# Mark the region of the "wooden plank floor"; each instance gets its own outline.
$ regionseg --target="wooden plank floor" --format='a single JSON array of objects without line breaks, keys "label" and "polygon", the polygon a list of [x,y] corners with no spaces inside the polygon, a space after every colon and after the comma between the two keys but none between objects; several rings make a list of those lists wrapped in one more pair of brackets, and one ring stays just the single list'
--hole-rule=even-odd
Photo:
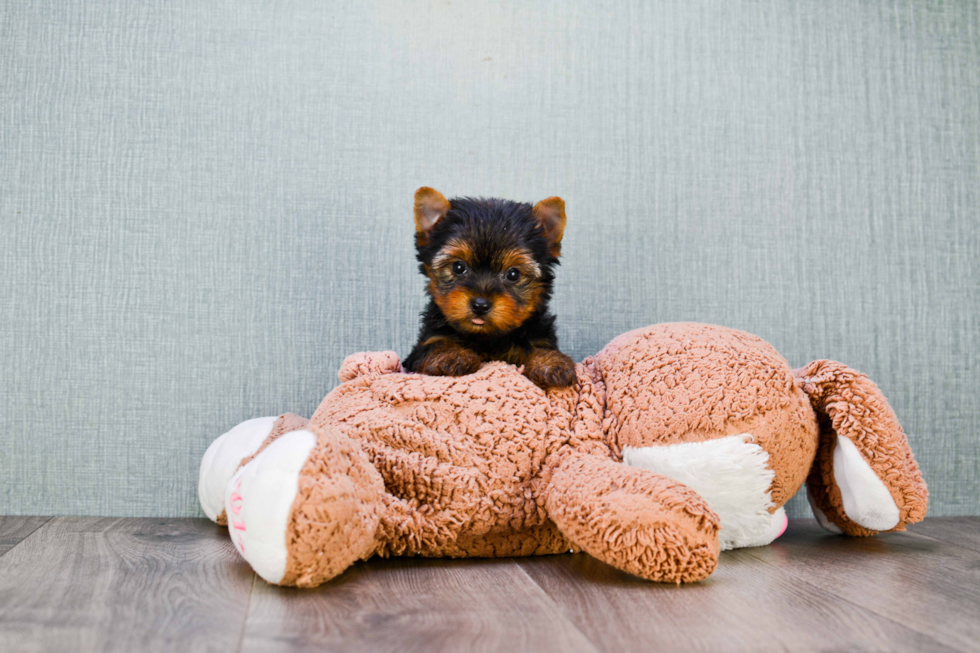
[{"label": "wooden plank floor", "polygon": [[237,557],[224,530],[204,520],[0,517],[0,651],[448,651],[893,651],[980,651],[980,518],[931,518],[907,531],[861,540],[828,535],[809,520],[792,521],[788,532],[771,546],[725,553],[717,572],[705,582],[682,587],[653,584],[623,574],[583,554],[500,560],[375,560],[358,564],[334,582],[316,590],[289,590],[266,585]]}]

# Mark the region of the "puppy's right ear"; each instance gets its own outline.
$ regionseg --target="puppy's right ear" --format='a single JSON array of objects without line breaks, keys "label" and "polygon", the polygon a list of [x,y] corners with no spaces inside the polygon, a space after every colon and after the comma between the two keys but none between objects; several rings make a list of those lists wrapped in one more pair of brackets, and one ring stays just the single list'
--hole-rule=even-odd
[{"label": "puppy's right ear", "polygon": [[416,241],[419,246],[427,245],[429,233],[448,212],[450,208],[450,203],[442,194],[430,187],[421,187],[415,192],[414,207],[414,216],[416,228]]}]

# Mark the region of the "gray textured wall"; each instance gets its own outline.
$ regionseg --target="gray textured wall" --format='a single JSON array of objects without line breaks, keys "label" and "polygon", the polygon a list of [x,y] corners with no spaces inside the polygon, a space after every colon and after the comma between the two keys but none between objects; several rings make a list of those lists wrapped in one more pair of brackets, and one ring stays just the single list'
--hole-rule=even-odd
[{"label": "gray textured wall", "polygon": [[411,197],[423,183],[451,194],[498,195],[530,201],[559,193],[568,201],[569,223],[555,301],[563,347],[578,358],[590,354],[620,332],[657,321],[700,320],[746,329],[771,341],[794,365],[828,356],[863,370],[880,384],[905,425],[932,490],[931,515],[980,513],[980,392],[980,18],[973,2],[618,2],[374,3],[149,2],[8,0],[0,10],[0,513],[151,515],[197,515],[196,466],[210,439],[244,418],[290,410],[308,415],[331,387],[343,356],[362,349],[410,349],[424,295],[413,265]]}]

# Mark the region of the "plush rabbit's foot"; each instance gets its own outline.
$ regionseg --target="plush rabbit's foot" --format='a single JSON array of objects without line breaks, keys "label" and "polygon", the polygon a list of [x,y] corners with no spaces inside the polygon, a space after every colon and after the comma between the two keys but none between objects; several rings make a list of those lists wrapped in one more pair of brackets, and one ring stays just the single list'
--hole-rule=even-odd
[{"label": "plush rabbit's foot", "polygon": [[284,434],[260,451],[231,478],[225,491],[225,509],[228,515],[229,531],[236,548],[260,577],[273,584],[310,587],[318,585],[338,575],[357,559],[369,557],[376,548],[375,536],[380,516],[383,483],[381,477],[356,442],[340,434],[304,428]]},{"label": "plush rabbit's foot", "polygon": [[549,515],[566,537],[591,555],[621,570],[654,581],[675,583],[700,581],[709,576],[717,565],[719,550],[718,533],[720,520],[700,495],[682,484],[660,475],[605,459],[574,453],[566,459],[552,477],[546,502]]},{"label": "plush rabbit's foot", "polygon": [[204,454],[199,471],[199,500],[202,508],[208,518],[220,524],[225,524],[224,493],[229,480],[239,468],[243,461],[254,454],[270,437],[274,438],[283,433],[306,426],[306,420],[296,415],[287,413],[282,415],[256,418],[241,423],[212,442]]},{"label": "plush rabbit's foot", "polygon": [[199,501],[204,512],[209,519],[218,523],[225,523],[224,506],[224,491],[229,479],[233,476],[244,457],[254,454],[271,432],[277,416],[253,418],[239,424],[213,441],[204,454],[199,471]]}]

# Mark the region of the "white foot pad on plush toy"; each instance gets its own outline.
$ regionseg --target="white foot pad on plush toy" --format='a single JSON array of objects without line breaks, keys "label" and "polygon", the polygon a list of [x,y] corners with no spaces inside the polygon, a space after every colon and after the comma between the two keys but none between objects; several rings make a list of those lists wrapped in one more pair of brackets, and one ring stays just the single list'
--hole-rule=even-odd
[{"label": "white foot pad on plush toy", "polygon": [[285,574],[287,559],[286,531],[293,503],[297,494],[299,475],[317,441],[316,435],[306,430],[296,430],[288,433],[277,439],[234,475],[226,487],[224,505],[228,519],[229,532],[238,551],[249,563],[257,574],[269,583],[277,584]]},{"label": "white foot pad on plush toy", "polygon": [[833,453],[833,467],[834,479],[840,491],[844,512],[850,520],[869,530],[886,531],[896,527],[900,518],[900,512],[887,487],[861,455],[854,443],[846,437],[838,436],[836,446]]},{"label": "white foot pad on plush toy", "polygon": [[647,447],[623,447],[624,464],[649,470],[683,483],[700,494],[722,520],[719,541],[722,550],[745,547],[763,546],[770,543],[785,530],[787,520],[784,509],[769,512],[774,505],[769,492],[775,473],[768,467],[769,453],[753,442],[751,434],[741,434],[713,440]]},{"label": "white foot pad on plush toy", "polygon": [[241,423],[219,437],[207,448],[202,460],[199,473],[199,500],[202,508],[209,520],[216,521],[224,508],[224,494],[229,479],[233,476],[242,460],[256,451],[269,435],[278,417],[272,416],[252,419]]}]

